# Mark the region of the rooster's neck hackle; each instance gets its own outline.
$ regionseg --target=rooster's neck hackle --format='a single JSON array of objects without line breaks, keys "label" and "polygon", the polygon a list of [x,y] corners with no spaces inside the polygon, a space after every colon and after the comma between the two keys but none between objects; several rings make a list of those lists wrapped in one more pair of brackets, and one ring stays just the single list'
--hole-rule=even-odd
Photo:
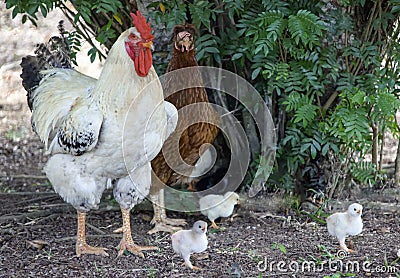
[{"label": "rooster's neck hackle", "polygon": [[[139,77],[135,69],[134,63],[126,51],[124,40],[134,30],[134,26],[124,32],[113,46],[110,51],[96,86],[94,98],[100,100],[100,103],[105,104],[100,108],[104,111],[110,110],[115,111],[115,109],[121,110],[128,107],[137,96],[142,93],[142,89],[152,81],[158,78],[153,66],[149,71],[148,75],[144,77]],[[118,80],[118,83],[113,81]]]}]

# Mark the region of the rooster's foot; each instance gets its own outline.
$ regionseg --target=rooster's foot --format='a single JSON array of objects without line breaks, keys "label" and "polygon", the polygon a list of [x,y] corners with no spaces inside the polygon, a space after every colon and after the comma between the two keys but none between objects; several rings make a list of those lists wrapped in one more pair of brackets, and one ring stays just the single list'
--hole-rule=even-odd
[{"label": "rooster's foot", "polygon": [[149,231],[148,230],[148,234],[153,234],[159,232],[164,232],[173,233],[182,229],[181,227],[177,227],[172,225],[169,225],[163,222],[159,222],[155,224],[154,228]]},{"label": "rooster's foot", "polygon": [[112,232],[115,233],[123,233],[123,227],[120,227],[116,229]]},{"label": "rooster's foot", "polygon": [[109,256],[109,254],[104,250],[108,250],[106,248],[98,247],[94,247],[89,245],[85,243],[77,243],[76,246],[76,254],[79,258],[81,254],[92,254],[96,255]]},{"label": "rooster's foot", "polygon": [[122,256],[125,250],[129,251],[131,253],[139,256],[143,258],[144,258],[144,255],[142,251],[153,250],[158,250],[158,248],[154,246],[141,246],[137,245],[132,241],[128,241],[124,239],[123,238],[117,248],[119,248],[118,257]]},{"label": "rooster's foot", "polygon": [[162,217],[162,222],[165,224],[175,226],[183,226],[187,224],[186,220],[184,219],[176,219],[164,217],[163,219]]},{"label": "rooster's foot", "polygon": [[187,187],[187,190],[193,192],[197,191],[197,190],[193,184],[194,183],[189,183]]},{"label": "rooster's foot", "polygon": [[166,225],[179,226],[183,226],[187,224],[186,220],[184,219],[173,218],[169,218],[165,215],[162,215],[158,217],[154,216],[150,223],[154,225],[161,223]]}]

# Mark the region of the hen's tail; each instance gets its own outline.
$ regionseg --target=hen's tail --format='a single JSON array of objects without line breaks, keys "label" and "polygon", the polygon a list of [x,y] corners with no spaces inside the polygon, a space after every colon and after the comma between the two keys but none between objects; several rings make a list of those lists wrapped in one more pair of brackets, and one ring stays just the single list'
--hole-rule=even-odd
[{"label": "hen's tail", "polygon": [[70,60],[70,50],[65,33],[66,33],[63,24],[62,19],[57,26],[60,32],[60,36],[52,36],[47,43],[41,43],[36,46],[35,56],[29,56],[23,57],[21,62],[22,72],[20,76],[22,79],[22,84],[27,92],[27,98],[29,107],[32,111],[33,95],[33,91],[38,87],[40,82],[43,77],[40,72],[43,70],[54,68],[72,68]]}]

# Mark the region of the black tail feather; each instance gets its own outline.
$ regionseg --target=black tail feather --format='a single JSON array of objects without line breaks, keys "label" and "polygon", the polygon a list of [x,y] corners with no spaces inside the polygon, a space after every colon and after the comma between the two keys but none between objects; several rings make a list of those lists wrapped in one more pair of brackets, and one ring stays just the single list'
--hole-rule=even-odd
[{"label": "black tail feather", "polygon": [[58,25],[60,36],[52,36],[47,43],[37,44],[35,52],[35,56],[29,56],[23,57],[21,62],[22,72],[20,76],[22,79],[22,84],[27,92],[28,104],[31,110],[33,101],[32,97],[32,93],[39,84],[43,76],[40,73],[40,71],[53,68],[72,68],[70,58],[70,50],[67,39],[65,36],[66,32],[63,25],[63,21],[61,20]]}]

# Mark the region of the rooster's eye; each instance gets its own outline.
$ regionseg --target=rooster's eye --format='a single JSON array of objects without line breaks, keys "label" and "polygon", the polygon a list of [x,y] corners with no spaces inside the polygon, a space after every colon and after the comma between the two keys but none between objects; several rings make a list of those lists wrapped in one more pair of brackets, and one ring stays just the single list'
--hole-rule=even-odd
[{"label": "rooster's eye", "polygon": [[130,37],[128,38],[133,40],[138,38],[136,35],[131,33],[129,36]]}]

